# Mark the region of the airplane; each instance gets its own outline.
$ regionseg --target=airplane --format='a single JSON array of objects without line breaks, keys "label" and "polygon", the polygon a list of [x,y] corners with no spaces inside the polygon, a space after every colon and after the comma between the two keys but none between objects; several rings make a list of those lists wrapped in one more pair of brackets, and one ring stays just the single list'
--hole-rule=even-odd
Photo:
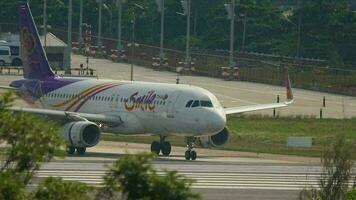
[{"label": "airplane", "polygon": [[23,79],[11,82],[9,86],[4,86],[0,88],[15,90],[17,95],[36,108],[12,107],[15,112],[25,112],[59,118],[63,121],[63,135],[68,145],[67,154],[85,154],[87,148],[92,147],[98,144],[102,132],[107,132],[124,135],[158,135],[161,140],[152,142],[150,151],[158,155],[170,156],[171,150],[171,145],[167,138],[174,135],[184,137],[187,144],[187,149],[184,155],[186,160],[196,160],[197,154],[194,148],[196,144],[205,147],[218,147],[224,145],[229,140],[229,131],[226,125],[226,115],[269,109],[285,107],[293,102],[293,96],[288,73],[286,80],[287,98],[285,102],[228,108],[224,108],[213,94],[207,90],[199,87],[189,85],[130,81],[122,81],[102,79],[93,79],[62,77],[54,74],[50,66],[43,47],[40,42],[38,31],[34,23],[28,2],[19,2],[18,10],[20,17],[19,24],[24,75]]}]

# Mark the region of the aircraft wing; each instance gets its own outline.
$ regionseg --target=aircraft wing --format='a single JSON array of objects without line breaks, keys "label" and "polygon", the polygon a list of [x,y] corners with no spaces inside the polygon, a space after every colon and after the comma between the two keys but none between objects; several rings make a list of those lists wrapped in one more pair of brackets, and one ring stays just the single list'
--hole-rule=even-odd
[{"label": "aircraft wing", "polygon": [[19,90],[17,88],[6,86],[0,86],[0,89],[7,90]]},{"label": "aircraft wing", "polygon": [[262,104],[247,106],[235,107],[229,108],[225,108],[224,110],[226,115],[242,113],[256,111],[263,110],[267,109],[280,108],[288,106],[291,102],[285,102],[283,103],[278,103],[266,104]]},{"label": "aircraft wing", "polygon": [[285,102],[281,103],[262,104],[243,106],[239,107],[225,108],[224,110],[226,115],[236,114],[248,112],[263,110],[267,109],[280,108],[288,106],[289,104],[293,103],[294,99],[291,86],[290,80],[288,72],[286,72],[286,93],[287,99]]},{"label": "aircraft wing", "polygon": [[54,110],[46,109],[31,108],[15,107],[11,107],[10,110],[17,112],[24,112],[41,115],[66,119],[77,121],[82,121],[86,120],[94,122],[108,124],[113,125],[117,125],[122,123],[120,116],[109,115],[101,114],[95,114],[83,113],[71,112]]}]

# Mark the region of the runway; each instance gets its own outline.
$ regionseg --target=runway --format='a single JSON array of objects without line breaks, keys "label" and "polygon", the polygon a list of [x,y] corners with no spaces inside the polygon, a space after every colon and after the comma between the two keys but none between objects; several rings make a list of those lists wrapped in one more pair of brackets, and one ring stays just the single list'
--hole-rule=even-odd
[{"label": "runway", "polygon": [[[180,163],[169,160],[164,161],[155,161],[155,166],[160,170],[158,174],[164,174],[163,169],[177,170],[179,173],[187,178],[195,180],[193,188],[206,189],[241,189],[276,190],[294,190],[299,191],[306,187],[317,187],[317,178],[319,178],[318,170],[310,167],[307,168],[299,166],[288,166],[282,165],[268,166],[246,165],[230,165],[227,163],[212,163],[202,162],[188,163],[185,161]],[[105,175],[106,169],[105,165],[110,165],[111,163],[101,164],[101,160],[93,160],[89,162],[73,162],[63,161],[47,164],[37,173],[36,177],[43,178],[54,176],[58,176],[68,180],[80,181],[99,188],[103,182],[101,177]],[[88,164],[88,168],[82,166]],[[283,168],[282,173],[280,170]],[[289,170],[284,170],[286,168]]]},{"label": "runway", "polygon": [[[154,165],[160,174],[164,174],[164,170],[174,170],[185,177],[194,180],[193,190],[202,194],[203,198],[208,200],[217,199],[295,199],[302,188],[318,187],[318,178],[319,178],[322,168],[314,163],[313,159],[293,157],[262,156],[240,153],[243,157],[237,157],[238,152],[225,153],[227,151],[198,149],[197,150],[200,156],[197,161],[185,161],[181,151],[184,147],[174,147],[174,151],[170,157],[159,157],[154,160]],[[32,186],[37,186],[41,179],[52,176],[58,176],[68,180],[79,181],[97,187],[101,187],[103,182],[102,178],[105,174],[109,166],[116,160],[125,155],[127,151],[122,149],[123,143],[103,142],[97,147],[91,149],[86,156],[72,156],[65,159],[58,159],[54,161],[43,165],[40,170],[36,173]],[[150,145],[137,144],[129,143],[129,152],[137,152],[148,151],[142,148]],[[117,148],[113,150],[111,145],[116,144]],[[108,151],[103,152],[104,148]]]}]

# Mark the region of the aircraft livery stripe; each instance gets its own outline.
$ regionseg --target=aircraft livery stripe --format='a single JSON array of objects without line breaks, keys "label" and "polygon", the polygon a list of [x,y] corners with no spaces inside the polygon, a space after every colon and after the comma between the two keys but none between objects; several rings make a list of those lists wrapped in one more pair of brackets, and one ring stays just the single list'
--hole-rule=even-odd
[{"label": "aircraft livery stripe", "polygon": [[91,97],[100,93],[111,88],[125,84],[123,83],[115,83],[117,84],[110,85],[106,87],[102,88],[99,89],[94,91],[89,95],[85,98],[83,100],[76,108],[74,111],[75,112],[77,112]]},{"label": "aircraft livery stripe", "polygon": [[85,100],[87,97],[88,96],[103,88],[105,88],[115,84],[116,83],[110,83],[108,84],[101,84],[100,87],[96,86],[95,86],[84,91],[79,94],[79,98],[75,99],[77,100],[73,102],[64,110],[68,111],[73,107],[79,103],[81,101]]},{"label": "aircraft livery stripe", "polygon": [[[74,97],[61,103],[53,105],[50,106],[54,107],[58,107],[56,108],[62,107],[68,105],[76,104],[77,102],[81,100],[82,99],[77,97],[77,96]],[[89,88],[78,94],[80,96],[78,97],[82,96],[86,96],[89,92],[90,93],[94,90],[98,89],[99,88],[105,87],[109,84],[107,83],[103,83],[105,84],[100,84],[93,87]],[[114,83],[109,83],[112,84]]]}]

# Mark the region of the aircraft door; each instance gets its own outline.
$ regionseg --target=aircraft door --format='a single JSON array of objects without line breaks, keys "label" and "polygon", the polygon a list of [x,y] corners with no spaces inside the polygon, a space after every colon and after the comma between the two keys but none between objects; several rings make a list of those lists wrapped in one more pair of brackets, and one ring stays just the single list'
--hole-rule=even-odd
[{"label": "aircraft door", "polygon": [[181,91],[175,91],[175,92],[171,94],[172,95],[168,98],[167,109],[167,117],[170,118],[174,118],[176,113],[176,109],[175,106],[178,100],[181,93]]}]

